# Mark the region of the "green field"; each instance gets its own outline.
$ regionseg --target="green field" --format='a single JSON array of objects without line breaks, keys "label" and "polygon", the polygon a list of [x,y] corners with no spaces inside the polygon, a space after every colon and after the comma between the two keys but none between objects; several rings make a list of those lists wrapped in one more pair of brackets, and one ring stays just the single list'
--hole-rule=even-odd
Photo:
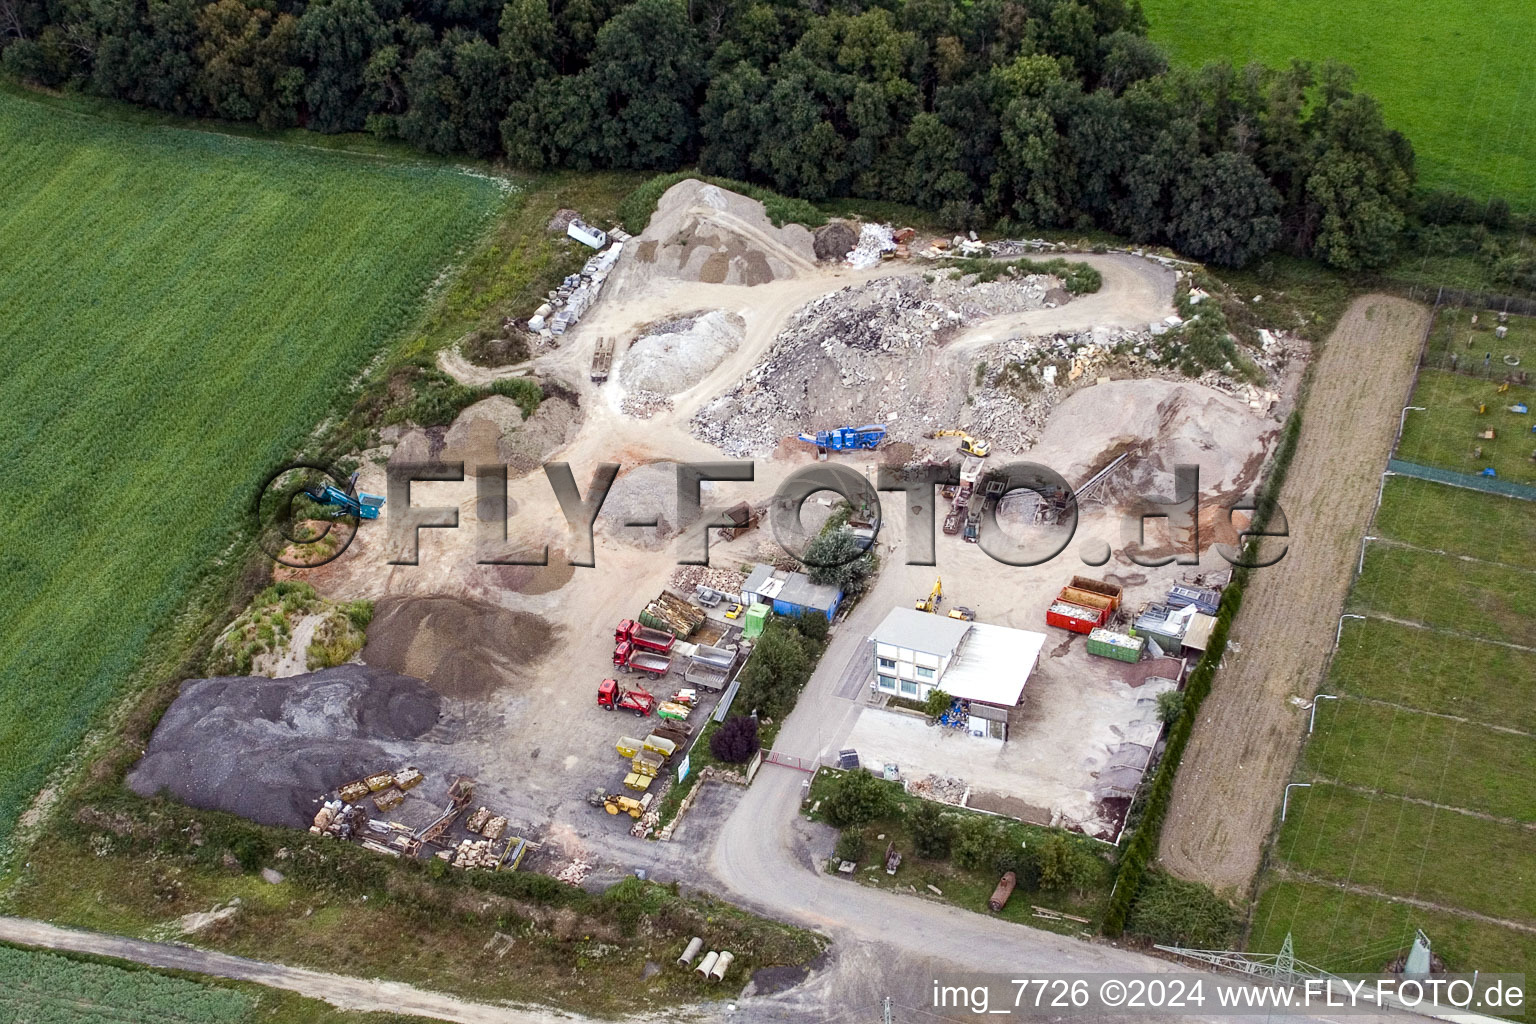
[{"label": "green field", "polygon": [[1358,86],[1379,99],[1389,125],[1404,132],[1415,145],[1420,181],[1427,186],[1454,190],[1479,197],[1502,196],[1517,208],[1536,209],[1536,135],[1530,115],[1536,100],[1536,65],[1527,59],[1532,14],[1527,0],[1456,0],[1431,7],[1405,0],[1337,3],[1321,0],[1143,0],[1153,38],[1168,47],[1177,61],[1195,63],[1220,59],[1284,66],[1294,58],[1343,61],[1358,71]]},{"label": "green field", "polygon": [[[1407,478],[1393,478],[1385,489],[1364,566],[1350,599],[1350,611],[1372,617],[1347,621],[1327,679],[1319,691],[1339,698],[1321,703],[1293,780],[1310,786],[1292,791],[1288,813],[1277,834],[1252,924],[1251,949],[1271,951],[1292,932],[1298,956],[1334,971],[1374,971],[1405,949],[1415,928],[1423,928],[1453,970],[1523,970],[1536,954],[1536,899],[1536,705],[1536,652],[1506,645],[1531,643],[1536,573],[1528,566],[1536,504]],[[1425,623],[1427,629],[1380,616]]]},{"label": "green field", "polygon": [[61,954],[0,944],[0,1022],[24,1024],[244,1024],[259,1020],[264,1024],[426,1024],[426,1018],[339,1010],[325,1002],[280,989],[239,982],[151,970],[138,965],[83,956]]},{"label": "green field", "polygon": [[[1536,654],[1492,643],[1464,640],[1449,644],[1442,634],[1380,619],[1346,620],[1330,676],[1335,692],[1416,707],[1435,714],[1450,715],[1536,733],[1536,660]],[[1394,672],[1381,672],[1381,660],[1389,656],[1394,663]]]},{"label": "green field", "polygon": [[[1464,374],[1424,368],[1410,404],[1418,409],[1407,411],[1398,457],[1407,461],[1450,469],[1460,473],[1477,474],[1491,466],[1502,479],[1525,484],[1536,484],[1536,432],[1536,413],[1519,414],[1508,410],[1522,401],[1529,409],[1536,410],[1536,388],[1514,385],[1500,394],[1496,382]],[[1491,429],[1495,436],[1491,439],[1481,436]]]},{"label": "green field", "polygon": [[0,1020],[44,1024],[205,1024],[237,1024],[251,1018],[252,1000],[240,992],[141,970],[130,970],[101,963],[80,961],[61,956],[0,946]]},{"label": "green field", "polygon": [[125,125],[0,94],[0,348],[7,360],[0,386],[0,518],[9,528],[0,566],[0,841],[8,834],[21,807],[131,672],[193,586],[245,529],[256,485],[332,411],[370,358],[418,318],[431,284],[503,202],[499,182],[458,171],[186,130]]}]

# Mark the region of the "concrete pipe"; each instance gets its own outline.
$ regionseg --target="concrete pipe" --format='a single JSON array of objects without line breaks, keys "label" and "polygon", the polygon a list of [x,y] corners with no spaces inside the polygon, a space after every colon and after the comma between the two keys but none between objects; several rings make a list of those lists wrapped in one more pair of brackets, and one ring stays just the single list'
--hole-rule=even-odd
[{"label": "concrete pipe", "polygon": [[698,955],[703,945],[703,941],[701,937],[695,937],[690,940],[682,954],[677,958],[677,965],[686,967],[689,966]]},{"label": "concrete pipe", "polygon": [[718,953],[714,951],[709,951],[698,964],[695,968],[695,972],[704,978],[708,978],[716,963],[719,957]]},{"label": "concrete pipe", "polygon": [[718,982],[723,980],[734,959],[734,954],[728,951],[721,951],[718,956],[708,976],[713,980]]}]

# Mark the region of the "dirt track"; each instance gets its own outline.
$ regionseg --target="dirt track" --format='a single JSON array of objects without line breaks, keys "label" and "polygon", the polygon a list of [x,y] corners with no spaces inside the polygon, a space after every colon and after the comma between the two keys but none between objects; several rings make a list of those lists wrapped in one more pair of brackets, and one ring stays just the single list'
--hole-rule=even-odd
[{"label": "dirt track", "polygon": [[1245,894],[1254,878],[1305,728],[1306,712],[1288,701],[1293,694],[1309,698],[1316,689],[1354,571],[1360,539],[1368,523],[1429,316],[1427,308],[1396,298],[1374,294],[1355,300],[1330,337],[1317,363],[1299,446],[1281,497],[1292,541],[1283,562],[1253,574],[1223,667],[1202,710],[1177,778],[1171,810],[1163,831],[1159,860],[1172,874]]}]

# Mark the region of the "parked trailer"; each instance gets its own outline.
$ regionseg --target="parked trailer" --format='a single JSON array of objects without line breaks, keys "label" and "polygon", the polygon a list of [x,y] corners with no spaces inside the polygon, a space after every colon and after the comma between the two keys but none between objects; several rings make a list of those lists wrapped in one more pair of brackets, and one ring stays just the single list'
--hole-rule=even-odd
[{"label": "parked trailer", "polygon": [[608,379],[615,347],[614,339],[610,337],[603,337],[598,340],[593,356],[590,373],[591,382],[602,384]]},{"label": "parked trailer", "polygon": [[736,651],[732,649],[700,644],[696,646],[691,655],[693,660],[710,664],[722,668],[730,668],[734,663],[736,656]]},{"label": "parked trailer", "polygon": [[670,657],[637,648],[628,641],[617,644],[613,656],[613,664],[625,672],[637,671],[659,678],[667,673],[672,665]]},{"label": "parked trailer", "polygon": [[671,652],[676,641],[675,635],[667,631],[651,628],[633,620],[626,619],[619,622],[615,630],[614,643],[629,641],[637,647],[666,654]]},{"label": "parked trailer", "polygon": [[730,673],[729,669],[721,669],[712,665],[691,661],[684,674],[684,680],[690,684],[714,692],[723,689],[729,678]]}]

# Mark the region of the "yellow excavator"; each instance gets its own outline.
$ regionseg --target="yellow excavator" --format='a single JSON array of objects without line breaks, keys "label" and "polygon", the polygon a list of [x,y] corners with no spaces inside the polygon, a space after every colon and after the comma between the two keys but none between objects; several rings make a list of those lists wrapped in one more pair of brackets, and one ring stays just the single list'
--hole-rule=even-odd
[{"label": "yellow excavator", "polygon": [[959,451],[963,454],[984,458],[988,456],[991,447],[987,441],[975,437],[962,430],[950,430],[940,430],[927,435],[932,438],[949,437],[960,437]]},{"label": "yellow excavator", "polygon": [[940,578],[936,578],[933,588],[926,597],[917,599],[915,603],[915,610],[922,612],[935,613],[942,599],[942,587]]}]

